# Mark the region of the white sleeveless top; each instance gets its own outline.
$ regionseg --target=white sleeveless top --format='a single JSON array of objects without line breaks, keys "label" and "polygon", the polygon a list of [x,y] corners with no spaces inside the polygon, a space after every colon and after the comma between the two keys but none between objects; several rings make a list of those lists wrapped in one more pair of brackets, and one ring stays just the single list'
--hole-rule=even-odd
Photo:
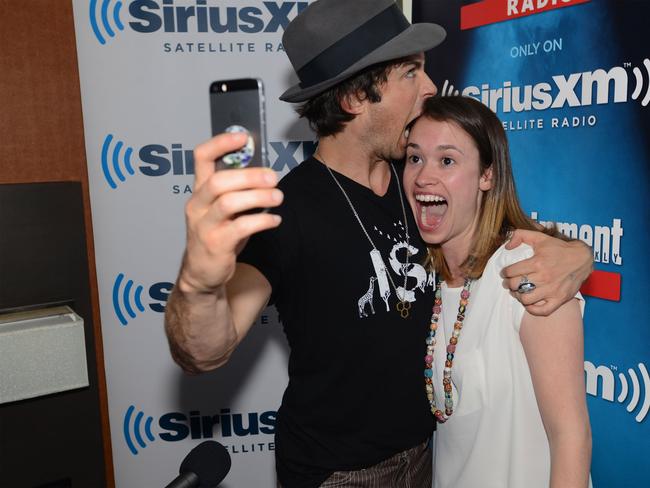
[{"label": "white sleeveless top", "polygon": [[[438,425],[435,437],[434,488],[548,488],[550,477],[550,452],[547,438],[536,401],[530,372],[519,334],[519,330],[525,309],[502,285],[502,279],[499,274],[502,268],[533,255],[532,249],[527,244],[510,251],[500,247],[490,259],[481,278],[472,283],[466,315],[458,342],[452,370],[452,392],[454,403],[454,413],[446,423]],[[433,373],[436,404],[444,408],[444,393],[442,389],[442,378],[447,346],[457,314],[461,288],[449,289],[443,282],[442,289],[443,308],[436,338]],[[581,310],[585,303],[581,300]]]}]

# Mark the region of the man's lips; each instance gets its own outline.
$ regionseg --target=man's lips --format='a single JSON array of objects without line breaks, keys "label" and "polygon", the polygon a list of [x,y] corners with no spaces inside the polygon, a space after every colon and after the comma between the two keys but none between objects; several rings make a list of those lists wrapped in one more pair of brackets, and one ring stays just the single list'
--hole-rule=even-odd
[{"label": "man's lips", "polygon": [[417,116],[413,118],[410,122],[408,122],[404,131],[404,134],[407,139],[408,139],[411,130],[415,122],[419,116],[419,113]]}]

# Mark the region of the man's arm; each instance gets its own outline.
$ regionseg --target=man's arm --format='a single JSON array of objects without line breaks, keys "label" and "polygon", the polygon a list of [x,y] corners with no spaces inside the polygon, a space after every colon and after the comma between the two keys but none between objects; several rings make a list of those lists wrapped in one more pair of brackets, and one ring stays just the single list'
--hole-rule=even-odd
[{"label": "man's arm", "polygon": [[271,286],[264,276],[252,266],[236,263],[236,257],[252,234],[278,226],[281,218],[270,213],[241,214],[248,209],[277,207],[282,201],[282,193],[275,188],[277,177],[272,170],[259,168],[251,169],[215,171],[214,161],[224,154],[240,148],[247,138],[240,134],[222,134],[195,148],[195,179],[193,193],[185,208],[187,231],[186,249],[177,281],[166,306],[165,328],[174,360],[186,371],[196,373],[213,369],[223,365],[246,334],[271,295]]},{"label": "man's arm", "polygon": [[254,267],[244,264],[237,264],[235,273],[227,285],[221,286],[212,292],[194,292],[179,284],[174,289],[168,301],[165,316],[165,327],[172,357],[187,372],[198,373],[215,369],[226,363],[267,303],[271,293],[271,286],[264,276]]},{"label": "man's arm", "polygon": [[[513,249],[523,242],[533,247],[534,256],[509,266],[503,269],[504,286],[512,291],[514,296],[522,303],[530,314],[540,316],[546,316],[556,311],[559,307],[573,298],[582,284],[589,276],[593,269],[593,255],[591,249],[581,241],[564,241],[536,231],[517,230],[507,245],[507,249]],[[522,294],[516,291],[524,275],[537,286],[533,292]]]}]

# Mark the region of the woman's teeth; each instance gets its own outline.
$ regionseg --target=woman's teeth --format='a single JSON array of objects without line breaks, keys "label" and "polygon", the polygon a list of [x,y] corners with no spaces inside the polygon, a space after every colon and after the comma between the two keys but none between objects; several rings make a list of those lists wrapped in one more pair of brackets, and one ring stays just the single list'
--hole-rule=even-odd
[{"label": "woman's teeth", "polygon": [[415,195],[415,197],[416,201],[424,203],[446,203],[446,199],[441,196],[437,195],[432,195],[429,194],[425,195]]}]

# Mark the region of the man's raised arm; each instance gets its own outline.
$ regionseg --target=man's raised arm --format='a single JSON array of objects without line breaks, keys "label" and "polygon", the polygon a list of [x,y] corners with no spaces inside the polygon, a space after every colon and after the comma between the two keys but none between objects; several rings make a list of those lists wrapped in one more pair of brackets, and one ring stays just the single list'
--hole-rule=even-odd
[{"label": "man's raised arm", "polygon": [[273,170],[258,168],[215,171],[215,162],[218,158],[243,146],[247,138],[241,134],[221,134],[195,148],[195,177],[193,193],[185,208],[187,232],[186,247],[177,281],[168,301],[165,314],[165,328],[173,359],[186,371],[196,373],[213,369],[223,365],[243,338],[271,296],[271,286],[264,276],[254,267],[236,262],[237,255],[252,234],[278,226],[281,218],[270,213],[241,214],[246,210],[275,207],[281,203],[284,195],[276,188],[277,178]]}]

